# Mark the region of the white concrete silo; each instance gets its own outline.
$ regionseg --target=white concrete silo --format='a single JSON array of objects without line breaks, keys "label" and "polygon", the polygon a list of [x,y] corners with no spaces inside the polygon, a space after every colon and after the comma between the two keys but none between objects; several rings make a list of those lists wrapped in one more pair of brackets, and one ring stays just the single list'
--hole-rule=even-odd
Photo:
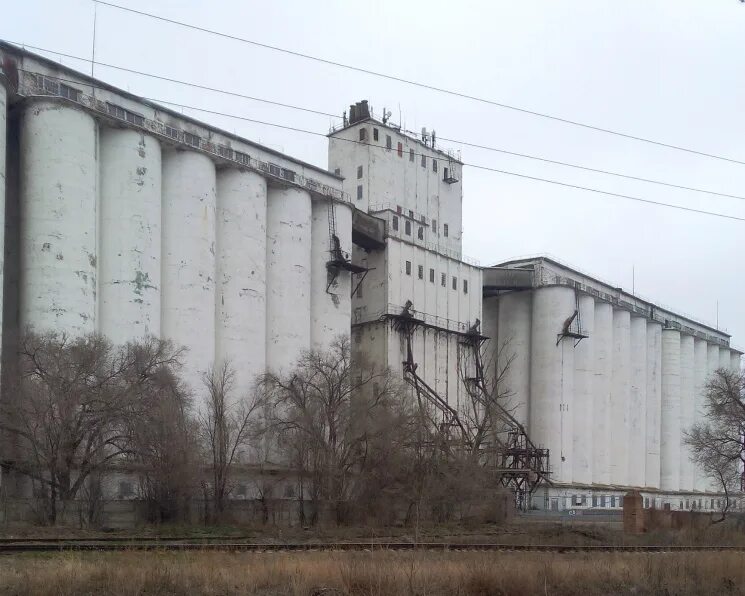
[{"label": "white concrete silo", "polygon": [[[704,408],[707,377],[707,365],[708,361],[707,346],[707,342],[703,339],[695,338],[694,343],[694,423],[699,423],[703,421],[705,416],[705,412]],[[706,487],[706,481],[702,471],[694,465],[694,489],[697,491],[703,491]]]},{"label": "white concrete silo", "polygon": [[639,487],[646,485],[646,461],[647,367],[647,318],[634,316],[630,322],[630,382],[628,460],[628,484]]},{"label": "white concrete silo", "polygon": [[731,369],[734,373],[739,374],[741,373],[741,354],[733,350],[731,352]]},{"label": "white concrete silo", "polygon": [[162,220],[161,335],[188,350],[184,357],[183,380],[196,396],[205,394],[201,375],[213,366],[215,353],[215,241],[216,177],[214,164],[206,155],[191,151],[175,151],[164,152],[162,178]]},{"label": "white concrete silo", "polygon": [[[720,365],[720,359],[719,355],[720,351],[720,345],[713,343],[709,343],[707,347],[707,367],[706,382],[709,383],[713,378]],[[717,484],[710,478],[706,476],[703,480],[705,486],[704,490],[708,491],[717,490]]]},{"label": "white concrete silo", "polygon": [[693,464],[690,457],[690,451],[685,443],[685,438],[693,423],[695,407],[695,348],[694,336],[682,334],[680,349],[680,470],[680,490],[687,491],[692,491],[694,487],[693,472]]},{"label": "white concrete silo", "polygon": [[493,358],[496,364],[496,373],[499,377],[497,390],[499,395],[506,395],[505,407],[524,427],[528,426],[530,395],[530,359],[532,292],[512,292],[504,294],[498,299],[498,335],[495,342],[495,352]]},{"label": "white concrete silo", "polygon": [[154,138],[136,130],[105,128],[100,133],[99,249],[99,283],[97,331],[118,344],[147,335],[160,336],[161,245],[161,150],[159,142]]},{"label": "white concrete silo", "polygon": [[22,115],[20,139],[20,302],[19,317],[22,330],[29,326],[39,331],[54,330],[76,335],[95,332],[96,293],[97,163],[97,126],[93,118],[82,110],[59,103],[41,101],[28,104]]},{"label": "white concrete silo", "polygon": [[594,404],[593,396],[594,352],[593,347],[595,339],[594,325],[595,311],[595,299],[591,296],[582,293],[579,298],[579,308],[583,332],[589,336],[583,339],[576,345],[574,353],[574,387],[573,420],[574,440],[573,449],[574,459],[572,477],[574,483],[583,484],[592,484],[593,444],[592,440],[593,428],[593,414]]},{"label": "white concrete silo", "polygon": [[613,317],[613,348],[610,403],[611,424],[610,429],[611,455],[610,459],[611,475],[611,484],[628,485],[629,434],[630,432],[629,417],[631,355],[630,350],[631,335],[630,328],[630,312],[614,308]]},{"label": "white concrete silo", "polygon": [[215,361],[219,365],[228,362],[235,373],[235,389],[243,396],[250,391],[257,377],[265,372],[266,328],[266,230],[267,186],[265,178],[253,172],[229,168],[218,171],[216,183],[216,284]]},{"label": "white concrete silo", "polygon": [[310,348],[311,306],[311,229],[312,212],[311,198],[308,192],[294,187],[281,188],[269,187],[267,203],[267,335],[266,350],[267,368],[279,372],[286,372],[292,368],[301,354]]},{"label": "white concrete silo", "polygon": [[665,328],[662,332],[662,369],[661,400],[661,473],[660,484],[662,490],[675,491],[679,490],[680,484],[680,403],[680,330]]},{"label": "white concrete silo", "polygon": [[573,441],[572,424],[572,406],[574,371],[574,340],[570,338],[559,339],[565,322],[576,309],[575,290],[559,286],[537,288],[533,294],[531,348],[531,393],[529,433],[533,442],[550,449],[550,460],[553,480],[560,482],[571,482],[572,446]]},{"label": "white concrete silo", "polygon": [[719,351],[719,368],[726,370],[731,370],[731,362],[730,351],[727,347],[720,346]]},{"label": "white concrete silo", "polygon": [[[331,259],[330,214],[334,216],[336,233],[343,255],[351,255],[352,247],[352,208],[346,203],[333,203],[329,200],[313,200],[312,207],[311,251],[311,343],[314,348],[323,350],[340,337],[349,338],[351,331],[351,275],[349,271],[328,269],[327,264]],[[416,298],[414,302],[416,308],[417,302]],[[420,299],[419,304],[425,303]]]},{"label": "white concrete silo", "polygon": [[595,334],[593,345],[594,374],[593,381],[593,433],[592,437],[593,445],[593,460],[592,467],[593,483],[606,485],[611,483],[610,468],[610,433],[611,419],[610,404],[611,382],[613,363],[613,310],[612,305],[606,302],[596,301],[595,306],[594,328]]},{"label": "white concrete silo", "polygon": [[646,445],[645,486],[649,488],[660,488],[661,461],[660,457],[661,427],[662,339],[662,324],[650,321],[647,324],[647,353],[646,388]]}]

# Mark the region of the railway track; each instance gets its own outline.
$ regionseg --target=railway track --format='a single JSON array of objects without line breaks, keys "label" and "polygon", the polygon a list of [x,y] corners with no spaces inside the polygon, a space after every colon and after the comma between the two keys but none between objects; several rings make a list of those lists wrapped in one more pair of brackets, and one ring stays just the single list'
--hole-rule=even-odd
[{"label": "railway track", "polygon": [[213,551],[266,553],[275,552],[343,551],[438,551],[442,552],[475,551],[510,552],[585,553],[633,552],[644,553],[712,552],[716,551],[745,552],[745,546],[699,546],[695,545],[653,546],[609,545],[574,545],[538,544],[524,545],[481,543],[455,543],[435,542],[419,543],[397,542],[336,542],[273,543],[221,542],[195,541],[183,542],[172,540],[129,540],[125,539],[105,540],[66,539],[44,540],[25,539],[16,541],[6,540],[0,541],[0,554],[12,554],[32,552],[46,552],[93,551],[97,552],[128,551]]}]

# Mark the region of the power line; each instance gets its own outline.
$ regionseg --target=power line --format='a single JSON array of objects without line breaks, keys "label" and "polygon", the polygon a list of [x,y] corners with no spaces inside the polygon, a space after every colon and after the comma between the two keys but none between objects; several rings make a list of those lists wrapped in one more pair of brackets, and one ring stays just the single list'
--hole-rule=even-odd
[{"label": "power line", "polygon": [[[299,111],[341,119],[338,115],[322,111],[304,107],[247,95],[232,91],[208,86],[183,80],[93,60],[86,58],[31,45],[12,42],[18,45],[82,61],[125,72],[208,91]],[[597,168],[590,167],[512,151],[505,149],[439,136],[440,140],[462,145],[551,164],[638,181],[683,190],[739,200],[745,200],[745,196],[736,195],[661,181]],[[408,133],[417,136],[416,131],[404,130]],[[71,80],[67,82],[79,83]]]},{"label": "power line", "polygon": [[[745,218],[732,215],[677,205],[593,188],[530,175],[513,172],[492,167],[469,163],[461,162],[465,166],[534,181],[552,184],[568,188],[596,193],[601,195],[629,200],[652,205],[671,208],[689,212],[745,222]],[[263,125],[326,138],[326,134],[290,126],[250,118],[233,114],[152,98],[142,98],[148,100],[178,107]],[[388,150],[386,147],[375,145],[352,139],[347,139],[340,137],[333,137],[336,140]],[[431,157],[426,154],[415,152],[413,155]]]},{"label": "power line", "polygon": [[213,30],[146,12],[100,0],[92,0],[93,2],[124,11],[190,29],[282,53],[386,79],[485,104],[567,124],[612,135],[705,157],[741,165],[745,165],[745,161],[740,160],[651,139],[589,124],[496,101],[396,76],[319,57],[304,53]]}]

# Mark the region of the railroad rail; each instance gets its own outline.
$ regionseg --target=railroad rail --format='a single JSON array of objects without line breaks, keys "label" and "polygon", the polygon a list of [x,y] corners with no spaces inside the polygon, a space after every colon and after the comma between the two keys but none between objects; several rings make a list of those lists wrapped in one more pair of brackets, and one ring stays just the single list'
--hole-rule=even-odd
[{"label": "railroad rail", "polygon": [[274,552],[341,551],[439,551],[443,552],[464,551],[573,553],[607,553],[611,552],[640,553],[717,552],[745,552],[745,546],[721,545],[582,545],[469,543],[431,542],[412,543],[408,542],[313,542],[279,543],[221,542],[192,541],[182,542],[171,540],[142,540],[134,541],[125,539],[105,540],[66,539],[54,540],[21,539],[0,541],[0,554],[12,554],[32,552],[92,551],[96,552],[129,551],[216,551],[265,553]]}]

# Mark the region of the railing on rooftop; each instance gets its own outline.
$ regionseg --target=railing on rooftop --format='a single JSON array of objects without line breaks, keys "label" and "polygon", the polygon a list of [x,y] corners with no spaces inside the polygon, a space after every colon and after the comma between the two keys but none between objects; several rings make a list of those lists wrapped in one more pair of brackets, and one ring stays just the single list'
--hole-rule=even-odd
[{"label": "railing on rooftop", "polygon": [[[459,333],[467,333],[474,322],[462,322],[412,309],[407,309],[413,318],[423,322],[425,324],[436,328]],[[353,312],[352,323],[357,324],[365,323],[384,319],[388,317],[401,315],[405,306],[388,303],[385,308],[370,312],[370,311],[361,312],[358,308]]]},{"label": "railing on rooftop", "polygon": [[226,145],[220,145],[202,138],[197,135],[153,119],[146,118],[123,108],[101,100],[78,89],[61,83],[57,78],[36,73],[25,73],[20,85],[19,94],[27,96],[41,96],[61,98],[79,105],[98,114],[159,136],[168,142],[184,145],[191,149],[196,149],[237,165],[260,173],[279,182],[303,188],[311,192],[339,201],[350,202],[349,194],[337,188],[320,182],[311,177],[298,174],[291,169],[258,159]]}]

